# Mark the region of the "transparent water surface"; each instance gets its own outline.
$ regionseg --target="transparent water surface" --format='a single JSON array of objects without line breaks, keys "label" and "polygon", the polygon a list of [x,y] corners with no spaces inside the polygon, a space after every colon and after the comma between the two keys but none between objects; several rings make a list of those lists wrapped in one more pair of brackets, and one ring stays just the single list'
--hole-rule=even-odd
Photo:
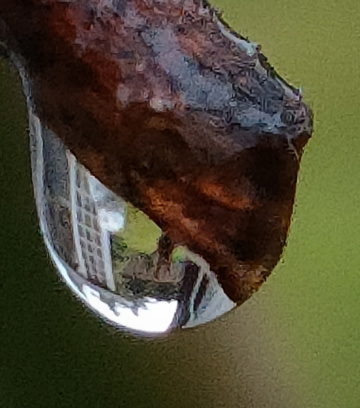
[{"label": "transparent water surface", "polygon": [[313,108],[315,115],[315,131],[302,159],[294,218],[283,259],[261,290],[243,306],[210,325],[155,342],[129,339],[95,319],[76,302],[58,281],[48,260],[38,229],[31,184],[26,112],[19,81],[2,62],[0,80],[0,157],[1,209],[0,356],[0,399],[4,407],[31,406],[79,407],[83,406],[180,407],[186,406],[215,407],[358,407],[360,396],[358,383],[360,362],[358,312],[360,308],[359,246],[360,192],[358,187],[359,161],[359,123],[356,118],[360,107],[357,91],[360,86],[359,20],[360,8],[358,1],[309,1],[262,1],[218,0],[216,4],[224,10],[225,19],[237,30],[262,45],[264,53],[282,76],[296,86],[301,86],[306,100]]}]

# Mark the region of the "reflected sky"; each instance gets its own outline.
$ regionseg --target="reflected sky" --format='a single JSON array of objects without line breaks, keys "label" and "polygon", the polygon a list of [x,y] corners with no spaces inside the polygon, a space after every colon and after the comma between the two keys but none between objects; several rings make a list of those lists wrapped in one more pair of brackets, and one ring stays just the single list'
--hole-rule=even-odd
[{"label": "reflected sky", "polygon": [[194,327],[211,321],[232,309],[235,305],[226,295],[204,259],[188,250],[185,246],[176,246],[168,258],[162,258],[161,247],[163,238],[161,230],[144,214],[110,191],[84,168],[53,133],[43,126],[30,107],[29,112],[33,178],[34,189],[41,229],[46,246],[56,268],[67,285],[89,308],[106,321],[126,331],[149,336],[170,331],[178,327],[185,328]]},{"label": "reflected sky", "polygon": [[102,316],[114,323],[132,330],[149,333],[164,333],[169,329],[177,309],[177,301],[172,300],[168,302],[149,298],[144,303],[144,307],[138,309],[137,315],[132,310],[116,302],[114,308],[110,308],[108,304],[101,300],[100,293],[94,288],[84,284],[82,288],[84,294],[89,305]]},{"label": "reflected sky", "polygon": [[168,302],[149,298],[145,300],[144,307],[138,309],[137,313],[128,307],[115,301],[112,307],[107,303],[101,299],[100,292],[95,287],[85,283],[77,285],[71,277],[69,272],[65,264],[59,257],[47,238],[44,236],[45,243],[51,257],[59,273],[69,288],[88,306],[102,317],[114,324],[136,332],[144,332],[148,334],[155,333],[164,333],[169,329],[176,313],[178,302],[173,300]]}]

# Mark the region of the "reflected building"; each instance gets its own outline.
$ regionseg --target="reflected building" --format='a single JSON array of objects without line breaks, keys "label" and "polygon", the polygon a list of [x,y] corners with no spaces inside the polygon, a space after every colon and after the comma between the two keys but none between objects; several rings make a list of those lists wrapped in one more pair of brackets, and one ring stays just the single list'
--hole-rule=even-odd
[{"label": "reflected building", "polygon": [[[82,166],[54,133],[44,127],[30,108],[29,112],[31,145],[31,155],[34,189],[41,230],[48,250],[53,261],[65,282],[83,302],[103,318],[121,328],[141,334],[165,333],[177,327],[191,327],[208,322],[232,309],[235,305],[225,294],[207,263],[199,256],[182,247],[176,247],[169,259],[163,260],[159,248],[161,237],[161,230],[143,214],[143,224],[131,224],[131,215],[137,210],[108,189]],[[135,245],[136,236],[145,234],[145,228],[153,228],[148,241],[153,241],[151,250],[143,250]]]}]

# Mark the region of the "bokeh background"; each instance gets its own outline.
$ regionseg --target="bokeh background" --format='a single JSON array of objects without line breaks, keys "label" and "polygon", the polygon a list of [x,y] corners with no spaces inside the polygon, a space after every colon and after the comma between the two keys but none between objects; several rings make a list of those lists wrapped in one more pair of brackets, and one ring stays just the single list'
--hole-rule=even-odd
[{"label": "bokeh background", "polygon": [[104,324],[82,306],[61,283],[49,261],[39,232],[32,191],[25,102],[17,75],[4,61],[0,61],[0,407],[131,408],[225,407],[256,408],[358,408],[360,404],[360,158],[360,124],[358,117],[360,110],[360,2],[353,0],[216,0],[215,4],[233,28],[261,45],[264,53],[282,76],[296,86],[301,86],[306,100],[315,111],[315,132],[304,153],[299,179],[294,217],[284,257],[260,292],[237,310],[206,326],[176,333],[165,339],[153,341],[129,337]]}]

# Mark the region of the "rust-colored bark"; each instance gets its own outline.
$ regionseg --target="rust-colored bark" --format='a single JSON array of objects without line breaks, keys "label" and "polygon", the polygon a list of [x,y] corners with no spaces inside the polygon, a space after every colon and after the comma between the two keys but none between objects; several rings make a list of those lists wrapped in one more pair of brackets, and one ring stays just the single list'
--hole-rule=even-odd
[{"label": "rust-colored bark", "polygon": [[35,109],[42,121],[58,135],[85,166],[107,186],[149,215],[174,242],[184,244],[207,260],[230,298],[239,303],[247,299],[267,277],[280,258],[284,246],[291,217],[300,158],[304,146],[312,132],[311,113],[294,89],[286,84],[268,64],[259,50],[249,51],[243,39],[225,33],[221,22],[211,8],[197,0],[0,0],[0,35],[22,60],[30,81]]}]

